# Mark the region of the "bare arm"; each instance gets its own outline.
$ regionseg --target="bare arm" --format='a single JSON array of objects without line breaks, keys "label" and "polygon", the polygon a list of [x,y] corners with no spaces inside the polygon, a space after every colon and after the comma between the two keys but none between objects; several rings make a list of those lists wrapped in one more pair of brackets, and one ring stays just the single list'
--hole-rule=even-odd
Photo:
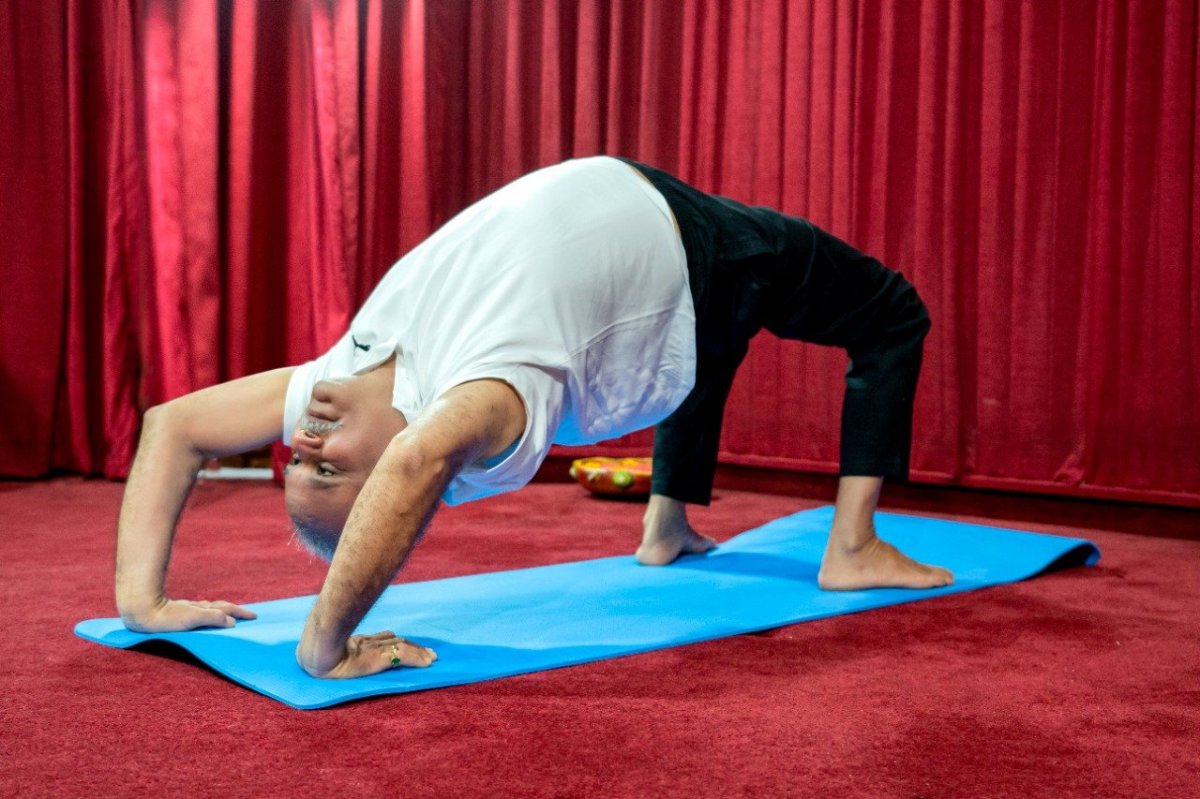
[{"label": "bare arm", "polygon": [[[441,397],[419,418],[390,442],[353,506],[320,594],[309,616],[297,652],[298,663],[312,675],[323,677],[356,677],[387,669],[390,663],[389,647],[403,640],[389,633],[351,639],[351,634],[399,569],[432,516],[447,485],[464,466],[503,451],[524,431],[526,416],[521,399],[509,385],[496,380],[480,380],[458,386]],[[427,655],[405,665],[427,665],[434,655],[420,648]]]},{"label": "bare arm", "polygon": [[139,447],[125,491],[118,524],[116,575],[116,600],[119,613],[129,629],[147,631],[233,624],[233,617],[249,618],[254,615],[228,603],[172,603],[164,596],[164,583],[177,519],[201,465],[208,458],[249,451],[277,438],[281,435],[284,397],[292,371],[291,367],[254,375],[198,391],[151,409],[145,416]]}]

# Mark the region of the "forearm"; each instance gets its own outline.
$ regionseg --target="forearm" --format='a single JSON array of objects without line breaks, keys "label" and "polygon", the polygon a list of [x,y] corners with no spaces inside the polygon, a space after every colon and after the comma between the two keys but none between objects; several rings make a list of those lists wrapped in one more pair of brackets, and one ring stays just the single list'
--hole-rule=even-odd
[{"label": "forearm", "polygon": [[297,652],[299,664],[313,676],[325,676],[337,665],[345,650],[346,641],[402,566],[411,549],[429,522],[449,481],[457,469],[447,458],[423,457],[417,448],[407,445],[402,434],[385,453],[364,486],[350,513],[321,592],[308,618]]},{"label": "forearm", "polygon": [[[314,677],[351,677],[374,673],[389,666],[387,651],[364,646],[351,635],[402,565],[410,551],[426,527],[450,481],[467,465],[502,452],[522,435],[527,421],[523,402],[514,389],[501,381],[486,379],[461,384],[443,394],[389,444],[358,496],[342,531],[328,575],[306,623],[296,654],[299,664]],[[413,665],[429,665],[435,655],[431,651],[399,640],[390,646],[406,645]]]},{"label": "forearm", "polygon": [[163,589],[176,523],[203,459],[245,452],[279,437],[286,390],[293,368],[284,368],[256,374],[193,392],[147,412],[137,454],[125,490],[119,519],[115,581],[118,611],[129,626],[140,627],[139,620],[156,612],[164,603]]},{"label": "forearm", "polygon": [[161,406],[146,413],[138,451],[125,489],[118,525],[117,556],[115,574],[116,601],[119,613],[128,621],[151,608],[163,599],[163,588],[176,522],[202,461],[202,455],[191,447],[172,423],[170,409]]}]

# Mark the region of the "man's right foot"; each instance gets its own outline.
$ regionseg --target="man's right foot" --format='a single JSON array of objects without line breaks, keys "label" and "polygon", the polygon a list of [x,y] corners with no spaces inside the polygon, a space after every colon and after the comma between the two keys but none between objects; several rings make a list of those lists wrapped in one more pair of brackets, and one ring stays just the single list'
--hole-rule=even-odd
[{"label": "man's right foot", "polygon": [[818,575],[818,586],[825,590],[855,590],[884,587],[926,589],[947,586],[953,584],[953,576],[950,571],[941,567],[923,564],[908,557],[892,545],[873,535],[866,543],[852,551],[848,551],[832,542],[827,546]]}]

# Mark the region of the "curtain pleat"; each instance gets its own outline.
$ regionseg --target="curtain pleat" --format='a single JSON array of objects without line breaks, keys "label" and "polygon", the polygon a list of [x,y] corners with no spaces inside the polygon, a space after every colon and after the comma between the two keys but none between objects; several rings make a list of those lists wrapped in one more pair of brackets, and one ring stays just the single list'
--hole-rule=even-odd
[{"label": "curtain pleat", "polygon": [[[7,313],[26,329],[46,324],[35,308],[24,305],[50,299],[49,291],[57,292],[61,348],[54,351],[31,339],[18,357],[26,361],[36,352],[44,362],[57,366],[55,391],[36,398],[33,419],[50,407],[55,422],[46,440],[51,444],[48,460],[14,470],[15,474],[43,473],[51,467],[106,474],[122,474],[131,459],[139,421],[136,337],[142,322],[133,289],[144,276],[144,207],[141,201],[136,92],[136,17],[129,3],[99,6],[77,2],[67,8],[64,49],[57,54],[67,67],[61,85],[46,87],[52,99],[62,102],[68,118],[88,119],[87,126],[65,124],[62,131],[67,147],[61,185],[68,191],[64,199],[65,224],[56,231],[67,247],[59,263],[35,255],[27,264],[42,285],[14,298]],[[102,49],[89,45],[100,36],[109,44]],[[54,98],[56,88],[66,95]]]},{"label": "curtain pleat", "polygon": [[[913,476],[922,481],[1200,505],[1200,293],[1197,62],[1200,39],[1196,0],[793,0],[642,2],[635,0],[309,0],[293,3],[231,3],[212,0],[62,0],[0,7],[0,117],[5,285],[21,299],[0,318],[0,377],[23,422],[0,433],[1,473],[37,476],[55,468],[118,475],[127,470],[143,408],[223,379],[313,357],[341,334],[358,304],[389,265],[462,207],[522,173],[570,157],[612,152],[654,163],[707,190],[804,216],[902,271],[918,286],[934,317],[916,409]],[[731,394],[720,454],[726,462],[830,472],[836,468],[844,353],[765,337],[756,340]],[[643,432],[602,447],[610,453],[646,452],[651,436]]]},{"label": "curtain pleat", "polygon": [[280,87],[288,68],[287,36],[291,28],[286,3],[232,3],[229,17],[222,20],[221,49],[228,54],[222,85],[228,99],[225,111],[227,145],[218,149],[225,176],[223,211],[225,227],[223,320],[226,375],[243,375],[271,368],[287,357],[284,339],[289,339],[284,288],[290,256],[287,215],[279,212],[290,203],[286,85]]}]

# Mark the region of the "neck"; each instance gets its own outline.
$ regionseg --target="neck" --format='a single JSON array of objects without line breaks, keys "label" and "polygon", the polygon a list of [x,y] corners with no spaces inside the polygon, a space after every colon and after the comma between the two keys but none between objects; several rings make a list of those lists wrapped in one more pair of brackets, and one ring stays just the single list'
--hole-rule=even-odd
[{"label": "neck", "polygon": [[390,403],[392,395],[395,376],[395,356],[391,355],[388,359],[360,377],[366,385],[371,393],[381,397]]}]

